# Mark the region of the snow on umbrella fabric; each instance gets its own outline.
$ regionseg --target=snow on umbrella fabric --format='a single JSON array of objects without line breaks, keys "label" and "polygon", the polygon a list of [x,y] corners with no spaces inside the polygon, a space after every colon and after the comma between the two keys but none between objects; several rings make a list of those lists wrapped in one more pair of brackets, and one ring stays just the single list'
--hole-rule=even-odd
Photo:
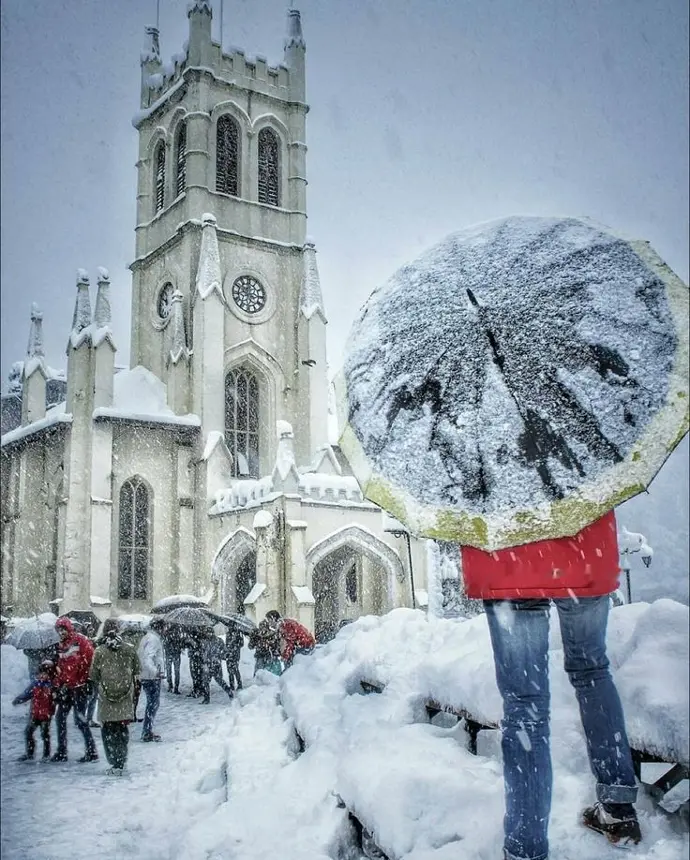
[{"label": "snow on umbrella fabric", "polygon": [[250,634],[257,626],[251,619],[244,615],[236,613],[225,615],[207,612],[210,618],[229,627],[234,626],[238,628],[242,633]]},{"label": "snow on umbrella fabric", "polygon": [[163,617],[166,622],[176,624],[185,627],[196,628],[213,627],[214,623],[210,616],[200,608],[189,606],[185,607],[178,607],[166,613]]},{"label": "snow on umbrella fabric", "polygon": [[55,628],[55,615],[51,623],[38,617],[25,620],[18,624],[7,637],[5,641],[18,649],[25,650],[41,650],[59,642],[59,636]]},{"label": "snow on umbrella fabric", "polygon": [[150,611],[154,614],[163,614],[180,607],[206,607],[207,603],[204,599],[193,595],[170,595],[156,602]]},{"label": "snow on umbrella fabric", "polygon": [[513,217],[453,234],[393,275],[366,303],[349,336],[344,369],[336,381],[342,447],[365,494],[419,535],[455,541],[488,550],[574,534],[621,502],[644,490],[688,429],[688,289],[644,241],[628,241],[591,222],[572,218]]}]

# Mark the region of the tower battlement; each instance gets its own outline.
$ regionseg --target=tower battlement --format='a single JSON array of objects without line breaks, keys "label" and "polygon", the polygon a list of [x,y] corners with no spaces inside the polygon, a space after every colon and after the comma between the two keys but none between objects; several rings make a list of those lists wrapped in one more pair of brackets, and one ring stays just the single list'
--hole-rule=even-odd
[{"label": "tower battlement", "polygon": [[304,53],[306,49],[298,10],[290,9],[288,15],[288,30],[284,45],[284,61],[275,65],[269,64],[266,56],[259,54],[252,56],[240,47],[231,46],[226,52],[220,43],[211,39],[211,3],[198,1],[189,6],[190,32],[181,52],[175,53],[167,63],[161,62],[158,29],[150,27],[146,29],[146,44],[141,56],[142,78],[140,111],[133,120],[135,128],[178,87],[189,69],[206,71],[222,83],[291,102],[304,100]]}]

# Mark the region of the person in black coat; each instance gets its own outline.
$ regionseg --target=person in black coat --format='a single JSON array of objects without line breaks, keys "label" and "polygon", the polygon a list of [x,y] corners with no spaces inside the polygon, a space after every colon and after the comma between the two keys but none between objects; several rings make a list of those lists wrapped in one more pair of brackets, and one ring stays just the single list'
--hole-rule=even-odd
[{"label": "person in black coat", "polygon": [[244,644],[244,634],[236,627],[230,627],[225,638],[225,659],[227,668],[229,684],[237,690],[242,689],[242,681],[239,666],[242,648]]},{"label": "person in black coat", "polygon": [[225,656],[225,644],[221,638],[215,635],[212,629],[208,628],[200,632],[201,682],[202,704],[210,704],[210,682],[212,678],[232,699],[234,693],[232,687],[225,682],[222,671],[222,661]]},{"label": "person in black coat", "polygon": [[168,687],[168,691],[179,694],[181,656],[185,646],[185,637],[180,628],[172,624],[166,624],[161,637],[164,645],[166,675]]}]

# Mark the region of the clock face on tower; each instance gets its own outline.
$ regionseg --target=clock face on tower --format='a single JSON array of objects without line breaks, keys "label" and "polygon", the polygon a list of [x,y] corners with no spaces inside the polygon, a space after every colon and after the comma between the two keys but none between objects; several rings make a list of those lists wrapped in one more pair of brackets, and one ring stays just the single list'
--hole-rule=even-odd
[{"label": "clock face on tower", "polygon": [[172,283],[168,282],[163,285],[160,290],[157,299],[156,308],[158,315],[161,320],[167,320],[170,314],[172,303],[172,298],[174,291]]},{"label": "clock face on tower", "polygon": [[266,304],[267,297],[265,289],[259,281],[250,275],[242,275],[235,280],[232,287],[232,298],[240,310],[247,314],[256,314],[263,310]]}]

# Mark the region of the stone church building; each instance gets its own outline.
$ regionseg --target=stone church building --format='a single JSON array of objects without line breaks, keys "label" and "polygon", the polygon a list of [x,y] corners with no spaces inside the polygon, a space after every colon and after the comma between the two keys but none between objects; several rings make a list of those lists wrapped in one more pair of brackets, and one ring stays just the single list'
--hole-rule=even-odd
[{"label": "stone church building", "polygon": [[260,56],[250,60],[240,49],[227,53],[211,38],[212,12],[210,0],[196,0],[189,5],[189,38],[185,52],[162,64],[156,29],[150,28],[141,62],[141,107],[133,121],[139,137],[135,254],[132,264],[131,370],[116,365],[116,335],[111,328],[109,275],[99,268],[94,289],[86,272],[79,270],[64,377],[47,367],[43,353],[41,312],[32,309],[28,352],[10,395],[4,397],[2,448],[2,612],[24,615],[56,606],[62,611],[91,607],[101,616],[148,611],[155,600],[176,592],[203,595],[220,611],[244,611],[258,619],[274,606],[328,638],[341,620],[405,605],[426,606],[427,549],[364,497],[340,450],[329,444],[326,318],[314,244],[307,236],[305,45],[298,10],[289,9],[283,63],[273,68]]}]

